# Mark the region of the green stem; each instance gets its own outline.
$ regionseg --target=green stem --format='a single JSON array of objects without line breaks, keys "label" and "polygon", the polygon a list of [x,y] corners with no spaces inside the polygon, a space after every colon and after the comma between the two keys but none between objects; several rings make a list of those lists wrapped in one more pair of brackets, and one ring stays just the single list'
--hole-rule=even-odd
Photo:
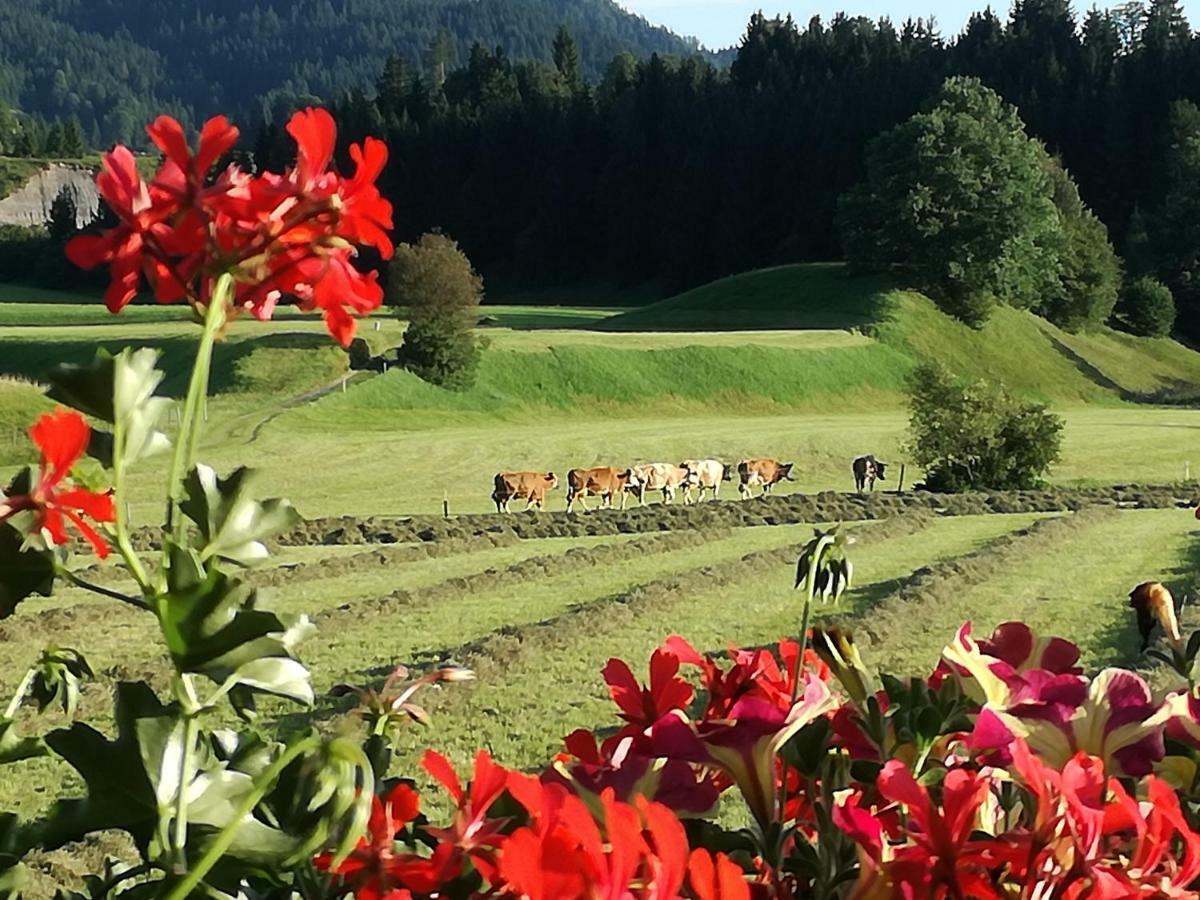
[{"label": "green stem", "polygon": [[9,703],[4,713],[3,718],[10,720],[15,716],[32,682],[36,675],[35,670],[29,669],[26,673]]},{"label": "green stem", "polygon": [[166,514],[166,527],[177,544],[183,540],[183,519],[177,515],[176,507],[180,492],[181,481],[192,465],[199,439],[200,425],[198,421],[207,394],[212,354],[217,335],[225,321],[226,304],[232,297],[233,284],[232,275],[226,274],[219,277],[214,286],[205,317],[203,329],[185,400],[168,480],[168,498]]},{"label": "green stem", "polygon": [[117,548],[144,595],[152,594],[147,573],[141,561],[137,556],[130,539],[129,524],[127,520],[124,454],[125,434],[120,422],[121,417],[117,416],[114,426],[113,480],[116,536]]},{"label": "green stem", "polygon": [[165,900],[185,900],[201,882],[204,877],[217,863],[233,843],[242,820],[249,815],[271,788],[284,769],[296,758],[319,745],[319,738],[314,734],[297,743],[288,747],[272,765],[266,769],[235,811],[230,821],[217,836],[194,867],[172,889],[166,896]]},{"label": "green stem", "polygon": [[184,715],[184,742],[182,758],[180,764],[178,793],[176,797],[176,807],[172,845],[175,852],[176,862],[181,872],[186,870],[186,852],[190,781],[199,729],[198,714],[194,701],[191,688],[184,677],[180,676],[177,682],[176,693],[179,698]]},{"label": "green stem", "polygon": [[133,606],[142,610],[146,610],[150,608],[146,602],[139,598],[120,593],[86,581],[76,576],[71,572],[62,567],[58,567],[58,574],[80,588]]}]

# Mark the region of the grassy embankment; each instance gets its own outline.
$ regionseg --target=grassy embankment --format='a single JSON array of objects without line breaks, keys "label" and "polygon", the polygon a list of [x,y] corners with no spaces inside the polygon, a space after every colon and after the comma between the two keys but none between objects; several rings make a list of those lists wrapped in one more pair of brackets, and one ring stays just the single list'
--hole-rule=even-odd
[{"label": "grassy embankment", "polygon": [[[216,363],[214,408],[241,414],[234,427],[216,434],[207,455],[222,466],[241,460],[250,439],[267,459],[292,460],[297,445],[340,464],[317,467],[297,481],[294,468],[267,465],[267,487],[293,495],[306,513],[434,511],[447,492],[453,510],[486,510],[489,475],[500,468],[566,469],[571,466],[707,456],[776,455],[797,461],[798,489],[845,488],[847,458],[864,451],[902,461],[904,379],[918,361],[935,357],[963,374],[1000,380],[1017,392],[1053,403],[1067,418],[1066,453],[1053,477],[1062,481],[1171,480],[1183,476],[1200,416],[1183,408],[1157,408],[1125,402],[1187,395],[1200,380],[1200,355],[1168,340],[1137,339],[1106,330],[1070,336],[1027,313],[1001,308],[983,330],[972,330],[945,316],[923,296],[894,289],[879,279],[848,276],[839,265],[781,267],[726,279],[656,304],[612,316],[600,309],[484,307],[496,324],[479,330],[488,343],[476,387],[463,393],[444,392],[401,370],[365,379],[318,401],[284,411],[284,401],[339,378],[345,364],[312,317],[235,323]],[[190,348],[191,324],[149,320],[183,310],[136,306],[127,325],[96,325],[97,307],[0,305],[0,361],[0,371],[38,378],[54,360],[87,358],[95,345],[154,342],[164,349],[169,391],[178,393]],[[362,331],[378,350],[398,342],[403,324],[387,316]],[[0,387],[0,405],[21,407],[29,392],[6,402]],[[9,462],[22,451],[19,438],[10,438]]]}]

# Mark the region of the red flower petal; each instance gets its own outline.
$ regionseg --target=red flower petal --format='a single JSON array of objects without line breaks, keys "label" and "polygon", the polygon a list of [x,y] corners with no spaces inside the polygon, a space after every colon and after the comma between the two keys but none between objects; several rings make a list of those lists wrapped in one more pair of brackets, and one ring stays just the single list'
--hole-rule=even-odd
[{"label": "red flower petal", "polygon": [[421,765],[431,776],[441,783],[456,801],[461,804],[464,793],[454,768],[447,758],[433,750],[427,750],[423,756]]},{"label": "red flower petal", "polygon": [[319,108],[308,108],[294,113],[286,127],[287,133],[297,142],[297,171],[303,184],[307,185],[327,168],[332,157],[336,138],[336,124],[327,110]]},{"label": "red flower petal", "polygon": [[54,487],[69,471],[85,451],[90,440],[91,430],[83,416],[78,412],[60,407],[53,412],[42,415],[30,429],[31,440],[41,451],[43,458],[41,488]]}]

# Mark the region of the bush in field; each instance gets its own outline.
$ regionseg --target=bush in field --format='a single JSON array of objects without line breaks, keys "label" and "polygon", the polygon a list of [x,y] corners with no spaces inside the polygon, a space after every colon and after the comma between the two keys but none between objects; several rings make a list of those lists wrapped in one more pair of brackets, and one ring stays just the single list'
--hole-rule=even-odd
[{"label": "bush in field", "polygon": [[1119,317],[1127,329],[1134,334],[1151,337],[1164,337],[1170,334],[1176,318],[1176,309],[1172,293],[1168,287],[1152,277],[1147,276],[1135,280],[1126,287],[1120,304]]},{"label": "bush in field", "polygon": [[1037,486],[1060,454],[1063,421],[1040,404],[1018,401],[1001,388],[987,382],[963,383],[937,364],[921,366],[912,377],[909,388],[911,452],[915,461],[926,470],[926,484],[931,490],[950,492],[972,489],[1027,489]]},{"label": "bush in field", "polygon": [[480,354],[473,330],[483,293],[482,280],[455,241],[441,233],[427,233],[416,244],[399,244],[390,269],[388,303],[406,308],[409,322],[399,353],[399,362],[426,381],[460,391],[473,385]]},{"label": "bush in field", "polygon": [[1027,136],[1016,110],[974,78],[948,78],[929,108],[874,139],[867,149],[866,179],[843,196],[838,212],[847,258],[860,267],[909,275],[947,311],[974,326],[982,325],[997,300],[1026,308],[1034,306],[1055,289],[1059,223],[1043,161],[1046,152]]}]

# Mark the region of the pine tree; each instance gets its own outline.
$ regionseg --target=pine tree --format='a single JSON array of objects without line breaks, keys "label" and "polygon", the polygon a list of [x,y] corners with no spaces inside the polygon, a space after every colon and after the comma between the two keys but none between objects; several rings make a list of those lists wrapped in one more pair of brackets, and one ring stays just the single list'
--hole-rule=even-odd
[{"label": "pine tree", "polygon": [[568,28],[564,25],[560,25],[556,32],[552,48],[552,57],[554,65],[569,91],[573,94],[577,94],[583,89],[584,83],[580,63],[578,48]]}]

